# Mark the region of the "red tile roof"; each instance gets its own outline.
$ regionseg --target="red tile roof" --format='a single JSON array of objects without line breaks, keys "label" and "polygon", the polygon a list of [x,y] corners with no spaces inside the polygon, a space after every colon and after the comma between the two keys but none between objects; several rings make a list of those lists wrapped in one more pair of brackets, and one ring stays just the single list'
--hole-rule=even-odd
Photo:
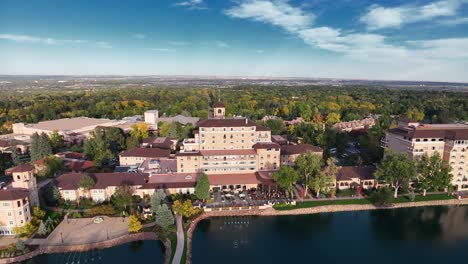
[{"label": "red tile roof", "polygon": [[32,165],[28,164],[22,164],[15,167],[8,169],[7,172],[11,174],[12,173],[18,173],[23,172],[32,171],[36,168]]},{"label": "red tile roof", "polygon": [[27,189],[19,188],[13,188],[15,189],[10,189],[6,190],[2,189],[0,191],[0,201],[9,201],[23,199],[28,197],[29,196],[29,192]]},{"label": "red tile roof", "polygon": [[299,144],[297,145],[281,145],[281,155],[289,155],[304,154],[308,152],[323,152],[323,149],[317,146],[315,146],[308,144]]},{"label": "red tile roof", "polygon": [[[95,183],[92,189],[103,189],[112,186],[130,185],[135,186],[142,185],[146,183],[149,175],[142,173],[97,173],[90,176],[94,179]],[[87,174],[83,173],[67,173],[58,177],[56,180],[57,188],[65,190],[77,190],[79,187],[79,183],[82,177]]]},{"label": "red tile roof", "polygon": [[267,127],[263,126],[257,126],[256,129],[256,131],[271,131],[271,129]]},{"label": "red tile roof", "polygon": [[225,107],[225,105],[221,102],[216,102],[213,104],[213,108]]},{"label": "red tile roof", "polygon": [[280,145],[276,143],[270,142],[271,143],[267,142],[263,142],[265,143],[257,143],[253,145],[253,148],[256,149],[265,149],[272,148],[279,149],[280,147]]},{"label": "red tile roof", "polygon": [[202,120],[197,123],[198,127],[249,127],[256,126],[256,124],[254,121],[243,118],[228,118],[224,119],[210,119]]},{"label": "red tile roof", "polygon": [[246,184],[258,184],[262,182],[257,178],[257,177],[256,173],[244,173],[242,174],[207,174],[210,184],[211,185],[234,185],[241,184],[239,185]]},{"label": "red tile roof", "polygon": [[86,161],[80,160],[78,161],[66,161],[65,164],[69,170],[74,171],[84,171],[86,170],[94,167],[94,165],[92,161]]},{"label": "red tile roof", "polygon": [[376,179],[375,178],[373,174],[376,170],[375,167],[371,166],[365,166],[361,167],[355,166],[344,166],[339,169],[335,179],[338,181],[348,181],[352,179],[353,178],[358,178],[362,180]]},{"label": "red tile roof", "polygon": [[181,152],[177,152],[176,155],[177,156],[202,156],[202,154],[200,152],[196,151],[197,152],[193,151],[179,151]]},{"label": "red tile roof", "polygon": [[167,159],[170,155],[170,150],[166,149],[152,148],[134,148],[127,150],[120,153],[120,156],[125,157],[137,157],[154,158],[158,158],[167,157]]}]

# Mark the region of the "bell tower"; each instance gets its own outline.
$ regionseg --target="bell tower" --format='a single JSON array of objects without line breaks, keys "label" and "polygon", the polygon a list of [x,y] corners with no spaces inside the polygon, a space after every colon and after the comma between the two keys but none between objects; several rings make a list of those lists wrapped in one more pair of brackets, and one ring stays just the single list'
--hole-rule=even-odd
[{"label": "bell tower", "polygon": [[31,165],[27,164],[23,164],[10,169],[10,173],[11,173],[13,178],[12,187],[15,188],[21,188],[29,190],[29,200],[32,206],[37,205],[39,202],[38,192],[36,180],[34,173],[35,167]]}]

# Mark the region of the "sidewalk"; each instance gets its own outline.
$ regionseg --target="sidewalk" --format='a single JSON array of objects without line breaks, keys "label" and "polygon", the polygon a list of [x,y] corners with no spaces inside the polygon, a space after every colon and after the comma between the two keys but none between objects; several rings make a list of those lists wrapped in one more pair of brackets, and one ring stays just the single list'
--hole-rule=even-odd
[{"label": "sidewalk", "polygon": [[177,245],[172,264],[177,264],[181,263],[181,260],[184,248],[185,242],[184,232],[182,222],[182,216],[178,216],[176,217],[177,233]]}]

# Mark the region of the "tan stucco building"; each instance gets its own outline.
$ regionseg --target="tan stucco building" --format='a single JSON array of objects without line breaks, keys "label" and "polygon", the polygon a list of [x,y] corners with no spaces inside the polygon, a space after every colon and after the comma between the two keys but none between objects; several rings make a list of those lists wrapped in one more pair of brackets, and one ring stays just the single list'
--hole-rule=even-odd
[{"label": "tan stucco building", "polygon": [[437,152],[442,156],[443,160],[447,161],[451,168],[451,172],[453,176],[452,182],[458,191],[468,190],[468,125],[460,124],[422,124],[408,120],[402,120],[397,128],[391,129],[386,133],[386,137],[382,142],[383,147],[393,151],[405,153],[411,158],[419,159],[425,154],[430,156]]}]

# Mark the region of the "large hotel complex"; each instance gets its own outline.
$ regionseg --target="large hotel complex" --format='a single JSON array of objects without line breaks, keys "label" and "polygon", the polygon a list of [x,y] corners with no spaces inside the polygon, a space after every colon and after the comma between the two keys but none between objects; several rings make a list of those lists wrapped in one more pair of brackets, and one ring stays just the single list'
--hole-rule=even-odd
[{"label": "large hotel complex", "polygon": [[[203,173],[207,175],[211,190],[240,189],[245,190],[276,185],[272,178],[272,172],[279,170],[281,166],[294,166],[296,158],[301,154],[312,153],[322,156],[324,151],[319,147],[306,144],[297,144],[288,140],[286,136],[272,135],[270,129],[246,118],[226,118],[225,105],[217,101],[213,106],[211,117],[197,122],[192,138],[185,138],[180,143],[175,139],[160,137],[144,139],[141,146],[123,151],[119,156],[120,167],[111,173],[86,173],[82,170],[74,169],[56,178],[54,182],[63,199],[72,201],[84,197],[99,202],[110,199],[119,186],[125,185],[132,189],[134,194],[142,197],[153,194],[157,189],[162,189],[168,193],[194,193],[198,177]],[[424,154],[431,155],[438,151],[451,167],[454,185],[458,191],[468,190],[468,125],[457,124],[425,125],[403,119],[397,127],[389,130],[382,141],[383,147],[393,151],[407,153],[409,157],[418,159]],[[25,164],[9,169],[6,173],[11,175],[11,182],[1,182],[0,199],[0,234],[13,234],[13,228],[22,226],[31,218],[30,205],[38,204],[38,190],[35,177],[37,167]],[[128,123],[105,120],[89,120],[85,118],[85,129],[76,124],[69,128],[64,120],[50,121],[53,126],[17,124],[14,128],[19,134],[24,135],[39,131],[51,132],[51,128],[58,128],[63,135],[79,135],[86,138],[91,130],[96,128],[105,129],[110,126],[127,127]],[[378,185],[373,175],[375,167],[346,167],[340,167],[336,176],[335,187],[340,190],[360,186],[367,189]],[[66,164],[79,164],[90,161],[80,160],[81,153],[56,153],[57,157],[65,157]],[[144,116],[147,124],[157,129],[158,111],[148,111]],[[80,186],[80,180],[89,174],[95,182],[90,190],[83,190]],[[188,123],[199,119],[190,119]]]}]

